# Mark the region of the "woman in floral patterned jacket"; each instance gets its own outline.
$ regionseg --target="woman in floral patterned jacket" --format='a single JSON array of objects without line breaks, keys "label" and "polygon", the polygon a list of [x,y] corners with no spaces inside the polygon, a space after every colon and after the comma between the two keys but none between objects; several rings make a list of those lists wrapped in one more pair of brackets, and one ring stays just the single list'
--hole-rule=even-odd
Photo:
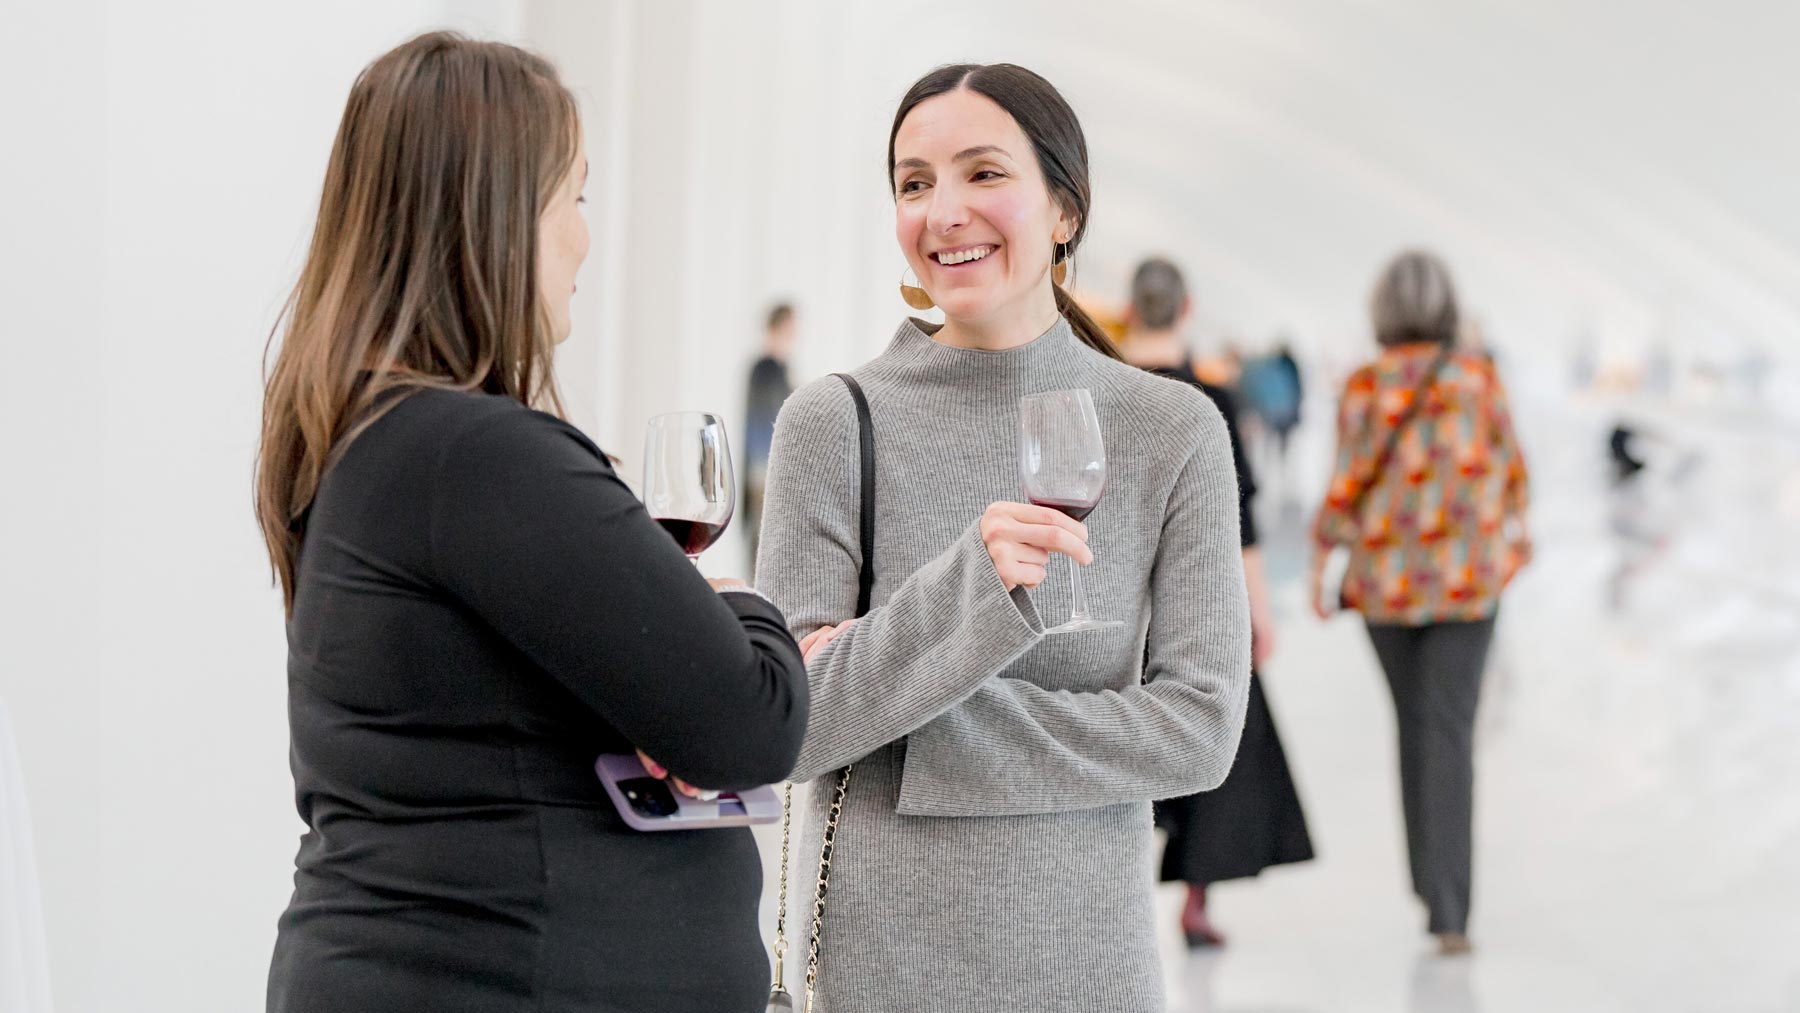
[{"label": "woman in floral patterned jacket", "polygon": [[1468,953],[1473,775],[1472,736],[1480,684],[1502,590],[1529,557],[1526,468],[1512,429],[1505,391],[1492,363],[1484,355],[1454,349],[1459,320],[1453,284],[1439,257],[1410,250],[1394,258],[1377,281],[1370,311],[1382,354],[1348,377],[1339,409],[1337,464],[1315,524],[1310,596],[1321,618],[1331,614],[1322,601],[1324,562],[1333,547],[1346,547],[1350,558],[1339,600],[1340,607],[1362,613],[1396,705],[1403,804],[1414,891],[1429,909],[1429,927],[1444,954]]}]

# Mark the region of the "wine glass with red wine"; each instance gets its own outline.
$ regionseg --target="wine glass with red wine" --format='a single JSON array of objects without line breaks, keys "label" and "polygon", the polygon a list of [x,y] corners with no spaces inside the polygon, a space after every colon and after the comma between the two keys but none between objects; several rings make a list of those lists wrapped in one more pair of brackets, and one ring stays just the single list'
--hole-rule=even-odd
[{"label": "wine glass with red wine", "polygon": [[[1102,434],[1090,392],[1085,389],[1045,392],[1022,398],[1020,417],[1020,473],[1024,493],[1032,504],[1057,509],[1077,521],[1084,521],[1098,505],[1107,487],[1107,470]],[[1044,632],[1051,634],[1103,629],[1123,625],[1117,620],[1096,619],[1089,613],[1080,576],[1081,565],[1071,560],[1072,606],[1070,621]]]},{"label": "wine glass with red wine", "polygon": [[724,422],[714,414],[682,411],[653,417],[647,426],[644,480],[644,503],[651,516],[671,535],[693,562],[723,534],[735,511],[735,487]]}]

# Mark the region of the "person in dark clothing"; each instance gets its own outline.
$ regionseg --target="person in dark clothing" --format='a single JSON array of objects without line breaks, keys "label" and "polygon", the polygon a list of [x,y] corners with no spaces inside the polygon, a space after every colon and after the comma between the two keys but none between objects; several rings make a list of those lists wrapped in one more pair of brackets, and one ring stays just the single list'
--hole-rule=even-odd
[{"label": "person in dark clothing", "polygon": [[752,366],[747,386],[744,437],[746,462],[744,492],[745,529],[750,540],[752,560],[759,549],[762,508],[770,450],[776,418],[782,405],[794,390],[786,369],[795,338],[795,314],[791,304],[783,302],[771,307],[766,320],[764,354]]},{"label": "person in dark clothing", "polygon": [[1216,790],[1158,802],[1155,816],[1168,835],[1161,868],[1161,880],[1190,884],[1180,924],[1190,946],[1223,944],[1224,935],[1211,923],[1206,910],[1206,887],[1211,883],[1255,876],[1269,866],[1309,861],[1314,854],[1300,801],[1257,672],[1273,651],[1274,636],[1252,505],[1257,489],[1238,430],[1236,400],[1228,390],[1197,379],[1180,334],[1191,305],[1180,271],[1167,260],[1149,259],[1134,274],[1127,336],[1122,349],[1128,361],[1158,374],[1199,387],[1215,403],[1225,418],[1238,478],[1240,522],[1246,582],[1251,601],[1253,667],[1244,729],[1230,774]]},{"label": "person in dark clothing", "polygon": [[575,103],[546,62],[513,47],[438,32],[401,44],[357,78],[330,161],[312,248],[291,302],[265,397],[256,507],[287,607],[290,755],[302,835],[290,903],[280,919],[266,996],[269,1011],[760,1011],[770,978],[757,924],[762,865],[747,828],[640,834],[624,824],[592,769],[597,754],[642,750],[689,791],[740,789],[785,778],[801,747],[809,704],[802,658],[780,611],[740,583],[705,581],[622,483],[598,447],[558,415],[550,355],[569,330],[569,297],[589,240],[578,204],[585,174]]},{"label": "person in dark clothing", "polygon": [[1271,364],[1282,381],[1281,386],[1284,397],[1280,404],[1288,410],[1276,412],[1268,421],[1271,427],[1277,433],[1281,457],[1285,461],[1292,431],[1299,424],[1304,396],[1303,378],[1297,361],[1293,354],[1290,342],[1283,338],[1271,359]]},{"label": "person in dark clothing", "polygon": [[1609,434],[1608,445],[1609,459],[1613,467],[1613,482],[1615,486],[1623,486],[1645,469],[1646,463],[1635,451],[1634,445],[1639,433],[1624,421],[1618,421]]}]

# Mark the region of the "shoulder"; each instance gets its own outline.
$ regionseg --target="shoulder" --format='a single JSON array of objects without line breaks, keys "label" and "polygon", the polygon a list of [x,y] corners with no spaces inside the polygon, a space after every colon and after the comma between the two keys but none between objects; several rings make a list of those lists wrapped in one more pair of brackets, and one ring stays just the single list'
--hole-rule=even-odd
[{"label": "shoulder", "polygon": [[1096,354],[1092,357],[1097,378],[1108,393],[1113,410],[1121,414],[1139,431],[1164,433],[1178,443],[1191,447],[1197,442],[1211,437],[1224,438],[1226,429],[1221,406],[1199,388],[1181,380],[1160,376],[1129,364]]},{"label": "shoulder", "polygon": [[1107,411],[1140,451],[1134,455],[1155,472],[1174,477],[1191,473],[1204,483],[1235,477],[1230,429],[1219,406],[1199,388],[1182,380],[1165,377],[1095,354],[1095,384],[1106,391]]},{"label": "shoulder", "polygon": [[1493,360],[1482,354],[1464,351],[1454,354],[1450,361],[1454,364],[1462,375],[1480,385],[1490,387],[1499,384],[1499,375],[1497,367]]},{"label": "shoulder", "polygon": [[1364,364],[1349,374],[1345,379],[1343,388],[1346,395],[1366,395],[1374,392],[1379,384],[1382,373],[1380,360],[1376,360]]},{"label": "shoulder", "polygon": [[855,424],[855,408],[853,399],[845,383],[837,375],[829,375],[805,384],[788,397],[778,413],[776,428],[778,435],[786,441],[800,440],[837,439]]},{"label": "shoulder", "polygon": [[605,464],[605,456],[592,440],[570,423],[504,395],[436,389],[422,389],[407,395],[392,413],[410,425],[432,432],[441,451],[440,463],[456,462],[464,465],[517,467],[522,463],[573,455],[593,458]]}]

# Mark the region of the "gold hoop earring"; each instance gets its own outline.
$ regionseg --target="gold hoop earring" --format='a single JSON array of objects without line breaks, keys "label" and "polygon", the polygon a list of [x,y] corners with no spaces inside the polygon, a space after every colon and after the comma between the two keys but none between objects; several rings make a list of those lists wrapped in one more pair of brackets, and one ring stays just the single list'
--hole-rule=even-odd
[{"label": "gold hoop earring", "polygon": [[1069,270],[1066,244],[1058,243],[1053,247],[1052,276],[1053,284],[1060,287],[1066,283]]},{"label": "gold hoop earring", "polygon": [[912,273],[909,265],[903,272],[899,287],[900,294],[904,302],[913,309],[922,311],[931,309],[935,306],[935,302],[928,292],[918,285],[908,285],[907,276]]}]

